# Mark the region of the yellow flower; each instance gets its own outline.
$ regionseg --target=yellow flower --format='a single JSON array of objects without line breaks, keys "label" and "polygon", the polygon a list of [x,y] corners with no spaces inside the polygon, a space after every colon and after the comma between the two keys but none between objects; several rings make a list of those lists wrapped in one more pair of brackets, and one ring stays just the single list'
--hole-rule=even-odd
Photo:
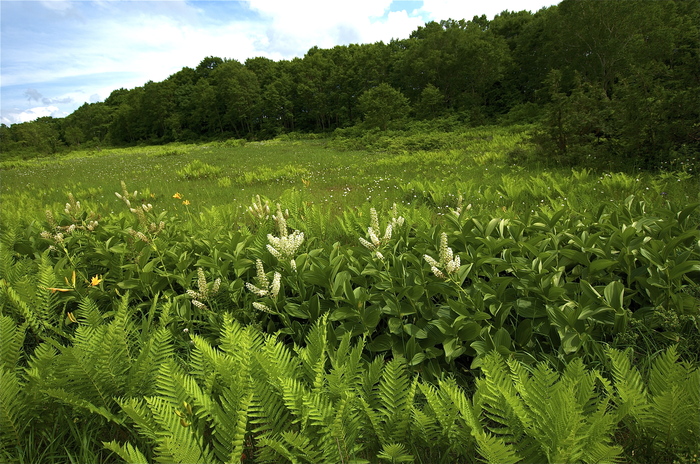
[{"label": "yellow flower", "polygon": [[188,200],[184,200],[182,203],[182,204],[188,206],[186,205],[190,205],[190,201]]},{"label": "yellow flower", "polygon": [[96,274],[95,276],[91,278],[90,284],[91,286],[95,286],[99,285],[100,281],[101,283],[103,279],[99,278],[98,274],[97,276]]},{"label": "yellow flower", "polygon": [[178,192],[176,192],[173,196],[173,198],[178,199],[182,199],[182,195]]}]

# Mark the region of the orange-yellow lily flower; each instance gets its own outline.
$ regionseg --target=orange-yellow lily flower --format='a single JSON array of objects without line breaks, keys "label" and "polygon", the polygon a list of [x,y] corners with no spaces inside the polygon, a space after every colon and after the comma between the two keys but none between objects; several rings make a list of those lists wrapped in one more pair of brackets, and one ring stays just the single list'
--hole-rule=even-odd
[{"label": "orange-yellow lily flower", "polygon": [[176,192],[173,196],[173,198],[178,199],[182,199],[182,195],[178,192]]},{"label": "orange-yellow lily flower", "polygon": [[91,278],[90,284],[91,286],[95,286],[99,285],[102,281],[103,280],[101,277],[100,279],[98,275],[95,275],[95,276]]}]

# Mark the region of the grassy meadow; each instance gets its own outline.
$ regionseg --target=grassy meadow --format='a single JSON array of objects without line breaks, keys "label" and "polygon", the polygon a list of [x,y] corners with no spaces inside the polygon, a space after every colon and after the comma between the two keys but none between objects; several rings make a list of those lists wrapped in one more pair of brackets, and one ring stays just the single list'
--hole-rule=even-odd
[{"label": "grassy meadow", "polygon": [[[528,126],[501,127],[472,128],[459,133],[378,137],[363,146],[338,137],[333,139],[315,138],[292,140],[286,137],[260,142],[237,140],[210,143],[79,150],[67,155],[26,160],[0,161],[2,213],[8,222],[10,217],[27,219],[41,217],[46,209],[62,211],[69,192],[101,214],[112,214],[120,201],[113,195],[120,190],[120,181],[140,191],[144,201],[153,204],[156,210],[189,216],[221,211],[231,215],[234,221],[246,222],[245,211],[254,195],[260,195],[274,202],[301,202],[337,214],[348,208],[366,208],[388,209],[394,203],[410,208],[423,207],[438,215],[455,206],[459,195],[476,210],[493,214],[518,213],[543,207],[557,208],[567,206],[575,210],[592,209],[605,202],[621,202],[632,194],[652,205],[687,204],[700,200],[698,179],[683,172],[653,173],[596,173],[542,165],[528,161],[526,155],[535,149],[528,141]],[[177,192],[191,203],[186,208],[171,198]],[[196,166],[198,162],[216,168],[211,172]],[[185,172],[194,163],[193,173]]]},{"label": "grassy meadow", "polygon": [[229,141],[76,151],[61,156],[0,161],[0,430],[0,462],[53,462],[699,462],[700,423],[700,178],[687,172],[613,172],[573,169],[540,162],[530,138],[531,126],[493,127],[448,132],[337,134],[326,138],[285,136],[264,142]]}]

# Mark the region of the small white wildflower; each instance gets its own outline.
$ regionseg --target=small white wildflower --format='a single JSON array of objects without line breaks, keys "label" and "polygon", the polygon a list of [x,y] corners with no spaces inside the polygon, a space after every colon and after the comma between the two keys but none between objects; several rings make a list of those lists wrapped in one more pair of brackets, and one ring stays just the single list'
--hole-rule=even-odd
[{"label": "small white wildflower", "polygon": [[246,288],[253,293],[260,297],[265,297],[268,293],[269,292],[265,289],[261,289],[254,285],[248,282],[246,284]]},{"label": "small white wildflower", "polygon": [[274,256],[279,259],[282,259],[282,254],[274,248],[271,244],[267,244],[266,247],[270,253]]},{"label": "small white wildflower", "polygon": [[291,260],[290,262],[293,273],[297,271],[297,266],[295,260]]},{"label": "small white wildflower", "polygon": [[379,230],[380,229],[379,225],[378,216],[377,212],[375,208],[371,208],[370,211],[370,227],[374,229]]},{"label": "small white wildflower", "polygon": [[197,284],[199,291],[199,292],[202,296],[202,298],[206,300],[208,296],[207,287],[206,277],[202,268],[198,268],[197,270],[198,278]]},{"label": "small white wildflower", "polygon": [[362,245],[366,248],[370,250],[374,250],[375,246],[372,243],[361,237],[360,236],[359,240]]},{"label": "small white wildflower", "polygon": [[391,239],[392,233],[393,228],[391,222],[389,225],[388,223],[383,239],[381,239],[385,242],[389,241]]},{"label": "small white wildflower", "polygon": [[426,254],[423,256],[425,261],[432,267],[436,267],[440,265],[439,264],[435,259],[430,256]]},{"label": "small white wildflower", "polygon": [[280,290],[281,282],[281,275],[279,272],[275,272],[273,277],[273,281],[271,285],[270,294],[273,299],[276,298]]},{"label": "small white wildflower", "polygon": [[269,286],[269,282],[265,274],[264,267],[262,262],[259,258],[256,261],[256,267],[258,283],[261,287],[266,288],[270,287]]},{"label": "small white wildflower", "polygon": [[381,242],[374,231],[373,227],[368,227],[368,235],[371,241],[374,245],[375,247],[379,247],[381,243]]},{"label": "small white wildflower", "polygon": [[199,309],[205,310],[208,309],[206,305],[203,303],[197,300],[192,300],[192,304]]},{"label": "small white wildflower", "polygon": [[443,279],[445,279],[445,276],[437,267],[433,266],[432,265],[431,270],[436,277]]},{"label": "small white wildflower", "polygon": [[383,254],[379,251],[376,251],[375,254],[378,259],[383,260],[384,258]]},{"label": "small white wildflower", "polygon": [[269,306],[266,305],[258,302],[253,302],[252,304],[255,309],[265,312],[270,313],[272,312]]}]

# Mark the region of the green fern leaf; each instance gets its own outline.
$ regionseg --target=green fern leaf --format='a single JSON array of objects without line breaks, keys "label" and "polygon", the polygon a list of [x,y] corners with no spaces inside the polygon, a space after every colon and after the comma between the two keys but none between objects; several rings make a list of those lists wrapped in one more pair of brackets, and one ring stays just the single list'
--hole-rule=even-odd
[{"label": "green fern leaf", "polygon": [[404,359],[396,358],[387,363],[378,386],[377,394],[379,395],[380,405],[379,411],[383,417],[386,437],[392,442],[397,442],[405,437],[410,421],[412,405],[417,386],[417,382],[409,382],[406,365]]},{"label": "green fern leaf", "polygon": [[34,311],[30,310],[29,306],[11,286],[4,278],[0,282],[0,290],[9,303],[14,307],[21,318],[23,318],[35,334],[42,334],[44,326],[43,319],[36,315]]},{"label": "green fern leaf", "polygon": [[153,416],[153,420],[159,427],[155,449],[157,454],[156,461],[164,463],[178,463],[213,462],[213,457],[201,438],[197,436],[195,427],[189,424],[175,413],[176,409],[170,400],[159,397],[146,397],[145,401]]},{"label": "green fern leaf", "polygon": [[33,409],[23,393],[23,385],[16,373],[3,366],[0,369],[0,443],[3,447],[11,445],[22,446],[22,440],[23,432]]},{"label": "green fern leaf", "polygon": [[390,444],[385,444],[382,449],[376,456],[380,459],[386,460],[394,464],[394,463],[409,462],[414,462],[414,457],[408,453],[404,445],[399,443],[392,443]]},{"label": "green fern leaf", "polygon": [[486,463],[501,464],[514,464],[520,462],[521,460],[513,446],[508,444],[502,439],[487,433],[477,433],[475,437],[479,454],[481,455]]},{"label": "green fern leaf", "polygon": [[85,399],[77,397],[74,395],[62,389],[46,389],[44,391],[47,395],[57,399],[66,404],[85,409],[91,412],[102,416],[109,420],[119,424],[123,423],[122,419],[115,415],[103,406],[98,406]]},{"label": "green fern leaf", "polygon": [[49,252],[47,249],[41,256],[38,266],[38,271],[37,276],[38,280],[33,303],[35,310],[41,314],[50,315],[55,325],[60,321],[60,315],[56,313],[56,306],[58,303],[58,294],[48,289],[57,287],[58,282],[56,278],[52,262],[49,256]]},{"label": "green fern leaf", "polygon": [[12,318],[4,315],[0,315],[0,340],[3,340],[0,344],[0,366],[10,370],[15,370],[21,357],[21,351],[25,337],[26,325],[18,326]]},{"label": "green fern leaf", "polygon": [[605,351],[612,364],[612,372],[614,384],[617,395],[616,401],[618,409],[617,415],[620,420],[624,419],[626,415],[631,415],[634,423],[642,415],[648,406],[647,397],[645,386],[639,371],[631,365],[630,357],[631,351],[622,352],[617,350],[609,349]]},{"label": "green fern leaf", "polygon": [[115,441],[103,442],[104,447],[114,452],[128,464],[147,464],[148,460],[137,447],[135,447],[128,442],[123,445],[121,445]]}]

